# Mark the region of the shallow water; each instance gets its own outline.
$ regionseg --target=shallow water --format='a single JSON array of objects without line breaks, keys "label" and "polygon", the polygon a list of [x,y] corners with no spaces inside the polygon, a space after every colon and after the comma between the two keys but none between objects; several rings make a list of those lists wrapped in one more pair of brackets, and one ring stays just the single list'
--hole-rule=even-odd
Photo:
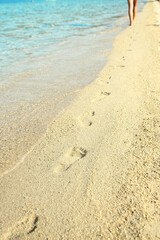
[{"label": "shallow water", "polygon": [[[107,56],[112,46],[113,40],[120,30],[127,26],[129,20],[126,16],[127,10],[127,4],[126,0],[81,0],[77,1],[69,0],[41,1],[25,0],[12,0],[8,1],[4,0],[0,0],[0,105],[0,141],[1,147],[0,153],[1,173],[13,167],[40,137],[45,131],[49,122],[76,96],[76,91],[95,79],[100,71],[107,62]],[[142,7],[144,3],[140,3],[139,8]]]},{"label": "shallow water", "polygon": [[[0,0],[1,5],[0,14],[0,29],[1,43],[0,41],[1,54],[0,58],[2,70],[8,68],[11,63],[18,72],[19,68],[15,65],[18,63],[22,64],[22,61],[36,60],[34,59],[45,54],[49,54],[57,50],[57,45],[62,44],[69,40],[76,37],[97,34],[97,32],[102,32],[109,28],[114,27],[118,19],[123,17],[127,7],[123,0],[108,1],[104,0],[99,1],[97,0],[83,0],[78,1],[68,0],[42,1],[9,1],[10,3],[1,4],[6,1]],[[28,66],[23,65],[24,69]]]}]

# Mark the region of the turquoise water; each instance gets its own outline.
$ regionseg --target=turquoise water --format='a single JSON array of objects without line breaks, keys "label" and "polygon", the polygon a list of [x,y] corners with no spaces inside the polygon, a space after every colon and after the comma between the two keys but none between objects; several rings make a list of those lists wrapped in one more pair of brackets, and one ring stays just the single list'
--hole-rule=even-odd
[{"label": "turquoise water", "polygon": [[[0,0],[0,68],[1,80],[6,81],[6,77],[13,76],[13,74],[23,71],[32,67],[34,62],[35,67],[46,63],[41,58],[64,51],[62,46],[69,41],[71,45],[75,41],[88,37],[88,39],[93,38],[97,35],[118,26],[121,27],[124,22],[124,18],[127,13],[127,0],[47,0]],[[107,33],[107,38],[110,36]],[[53,56],[55,60],[57,58]]]},{"label": "turquoise water", "polygon": [[[36,142],[45,131],[48,125],[56,115],[70,103],[77,93],[77,89],[81,88],[95,79],[100,71],[106,63],[108,54],[112,46],[112,42],[117,34],[128,25],[127,8],[127,0],[49,0],[45,1],[41,0],[0,0],[0,147],[0,163],[2,167],[2,172],[15,166],[22,157]],[[141,1],[137,7],[141,10],[145,2]]]},{"label": "turquoise water", "polygon": [[127,7],[126,0],[65,0],[42,1],[12,0],[9,1],[5,0],[0,0],[0,53],[1,71],[10,68],[12,64],[14,66],[19,62],[29,59],[31,60],[42,55],[50,53],[50,51],[55,51],[57,46],[67,40],[84,36],[96,34],[97,32],[104,31],[115,26],[119,19],[126,15]]}]

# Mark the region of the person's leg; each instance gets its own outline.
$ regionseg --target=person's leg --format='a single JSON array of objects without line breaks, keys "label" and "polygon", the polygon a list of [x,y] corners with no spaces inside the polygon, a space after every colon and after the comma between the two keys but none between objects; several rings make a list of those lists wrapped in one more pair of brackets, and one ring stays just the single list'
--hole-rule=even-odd
[{"label": "person's leg", "polygon": [[133,23],[133,0],[128,0],[128,11],[130,22],[130,27]]},{"label": "person's leg", "polygon": [[134,0],[133,7],[133,21],[135,19],[137,11],[137,6],[138,0]]}]

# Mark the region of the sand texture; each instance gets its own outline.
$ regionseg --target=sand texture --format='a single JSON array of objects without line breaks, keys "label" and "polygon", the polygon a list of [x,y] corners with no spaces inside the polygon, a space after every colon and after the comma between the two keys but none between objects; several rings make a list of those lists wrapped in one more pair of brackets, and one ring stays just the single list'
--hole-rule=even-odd
[{"label": "sand texture", "polygon": [[69,107],[56,119],[50,125],[45,136],[28,154],[22,163],[1,178],[0,187],[0,210],[1,214],[0,225],[1,240],[30,240],[34,239],[47,240],[131,240],[135,239],[152,240],[160,240],[160,154],[159,150],[160,142],[160,35],[159,27],[160,21],[160,10],[158,1],[149,1],[142,11],[137,17],[137,21],[133,27],[129,27],[117,37],[107,65],[95,81],[80,91],[79,95]]}]

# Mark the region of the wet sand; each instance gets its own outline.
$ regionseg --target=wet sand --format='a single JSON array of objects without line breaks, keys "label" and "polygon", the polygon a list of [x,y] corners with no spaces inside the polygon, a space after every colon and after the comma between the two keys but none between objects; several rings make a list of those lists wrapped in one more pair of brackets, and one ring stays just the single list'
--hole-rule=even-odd
[{"label": "wet sand", "polygon": [[[35,59],[28,59],[29,62],[22,62],[18,64],[19,70],[15,68],[13,72],[13,66],[11,65],[11,72],[6,70],[10,75],[12,71],[12,76],[7,76],[6,72],[1,75],[0,92],[0,104],[1,102],[0,114],[0,179],[3,174],[17,165],[34,146],[40,138],[42,138],[48,126],[53,119],[70,104],[77,94],[79,90],[94,80],[99,72],[106,64],[108,54],[112,46],[113,40],[123,26],[116,28],[111,28],[113,32],[98,32],[97,35],[92,36],[78,37],[67,42],[62,44],[55,50],[51,49],[50,55],[44,55]],[[123,25],[121,21],[119,25]]]},{"label": "wet sand", "polygon": [[160,186],[159,182],[160,166],[159,162],[160,156],[159,150],[160,140],[160,85],[159,81],[160,75],[160,34],[159,30],[160,18],[159,2],[149,2],[144,8],[143,12],[138,14],[136,23],[133,27],[129,27],[117,37],[107,65],[102,71],[94,82],[82,89],[71,105],[58,117],[51,123],[44,138],[29,152],[22,163],[3,177],[0,184],[1,239],[84,239],[113,239],[127,239],[160,239]]}]

